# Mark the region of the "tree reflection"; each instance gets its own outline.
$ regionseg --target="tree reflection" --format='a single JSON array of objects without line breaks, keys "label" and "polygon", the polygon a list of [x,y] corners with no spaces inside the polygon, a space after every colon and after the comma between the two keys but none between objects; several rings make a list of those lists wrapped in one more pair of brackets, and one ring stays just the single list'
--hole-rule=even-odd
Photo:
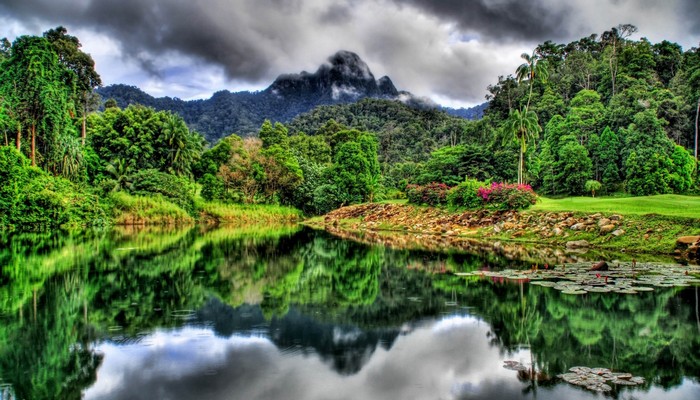
[{"label": "tree reflection", "polygon": [[505,354],[528,348],[532,357],[528,370],[518,374],[528,393],[537,391],[538,386],[555,384],[552,377],[575,365],[605,367],[648,377],[648,383],[668,388],[680,384],[684,376],[700,380],[700,327],[697,288],[661,290],[629,297],[608,293],[567,296],[549,288],[509,282],[456,276],[452,272],[499,268],[495,261],[468,254],[396,250],[338,239],[324,233],[288,227],[269,229],[253,227],[242,230],[160,229],[100,231],[77,235],[27,234],[0,238],[0,378],[11,385],[17,399],[79,398],[82,390],[93,382],[102,357],[93,350],[94,344],[104,340],[120,343],[135,341],[157,328],[210,323],[220,336],[267,326],[269,338],[280,348],[299,345],[317,353],[339,373],[352,374],[360,370],[378,346],[391,347],[397,336],[410,330],[414,323],[446,313],[465,313],[465,307],[491,325],[490,342]]}]

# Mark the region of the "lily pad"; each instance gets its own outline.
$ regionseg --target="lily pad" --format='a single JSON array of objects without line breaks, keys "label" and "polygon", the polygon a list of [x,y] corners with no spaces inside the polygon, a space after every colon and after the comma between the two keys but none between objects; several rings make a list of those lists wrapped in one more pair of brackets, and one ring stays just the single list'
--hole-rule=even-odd
[{"label": "lily pad", "polygon": [[579,295],[589,293],[585,290],[569,289],[565,290],[562,290],[561,293],[564,294]]}]

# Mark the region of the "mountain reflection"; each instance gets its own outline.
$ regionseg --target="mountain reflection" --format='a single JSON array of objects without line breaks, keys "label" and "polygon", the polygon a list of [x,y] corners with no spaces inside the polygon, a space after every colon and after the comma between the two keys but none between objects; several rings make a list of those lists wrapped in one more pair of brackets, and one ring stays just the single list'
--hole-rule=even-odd
[{"label": "mountain reflection", "polygon": [[[564,295],[550,288],[456,276],[452,273],[519,265],[497,255],[397,250],[358,243],[297,227],[249,228],[244,230],[160,229],[97,231],[78,235],[28,234],[0,238],[0,392],[3,399],[232,398],[260,399],[385,398],[596,398],[593,394],[556,380],[556,375],[575,365],[605,367],[646,377],[647,385],[635,388],[614,388],[613,398],[654,398],[661,389],[668,398],[700,398],[700,317],[697,287],[670,289],[630,296],[591,293],[581,297]],[[503,360],[515,360],[528,366],[530,372],[518,374],[503,367]]]}]

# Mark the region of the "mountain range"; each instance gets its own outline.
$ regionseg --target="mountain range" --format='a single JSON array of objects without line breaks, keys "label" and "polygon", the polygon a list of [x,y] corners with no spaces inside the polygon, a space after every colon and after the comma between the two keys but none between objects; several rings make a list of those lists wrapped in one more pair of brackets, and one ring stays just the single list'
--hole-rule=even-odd
[{"label": "mountain range", "polygon": [[468,109],[456,109],[439,106],[425,99],[417,97],[406,91],[397,90],[390,78],[386,76],[376,79],[365,62],[357,54],[347,51],[338,51],[313,73],[304,72],[280,75],[268,88],[257,92],[230,92],[225,90],[214,93],[210,99],[189,101],[168,97],[156,98],[133,86],[117,84],[97,89],[97,93],[105,100],[110,98],[116,100],[118,106],[123,108],[131,104],[140,104],[160,110],[168,110],[181,115],[191,129],[199,131],[211,144],[234,132],[242,136],[254,135],[264,120],[269,119],[274,122],[289,122],[298,115],[309,111],[320,105],[353,103],[364,98],[375,98],[400,101],[409,107],[423,109],[439,109],[452,115],[470,119],[481,119],[487,103]]}]

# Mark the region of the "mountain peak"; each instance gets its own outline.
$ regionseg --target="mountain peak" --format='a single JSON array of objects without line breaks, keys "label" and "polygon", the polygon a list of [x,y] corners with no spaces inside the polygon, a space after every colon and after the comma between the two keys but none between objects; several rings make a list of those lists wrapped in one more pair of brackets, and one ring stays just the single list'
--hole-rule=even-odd
[{"label": "mountain peak", "polygon": [[365,80],[374,80],[374,76],[365,62],[355,53],[344,50],[340,50],[330,57],[328,59],[331,65],[331,70],[335,70],[342,76]]},{"label": "mountain peak", "polygon": [[342,102],[353,102],[365,97],[388,98],[395,97],[397,93],[396,89],[390,79],[385,77],[377,81],[366,63],[356,53],[345,50],[340,50],[328,58],[326,63],[322,64],[315,73],[311,74],[306,72],[295,74],[280,75],[266,91],[281,98],[292,98],[301,96],[308,100],[312,99],[319,104],[332,104]]}]

